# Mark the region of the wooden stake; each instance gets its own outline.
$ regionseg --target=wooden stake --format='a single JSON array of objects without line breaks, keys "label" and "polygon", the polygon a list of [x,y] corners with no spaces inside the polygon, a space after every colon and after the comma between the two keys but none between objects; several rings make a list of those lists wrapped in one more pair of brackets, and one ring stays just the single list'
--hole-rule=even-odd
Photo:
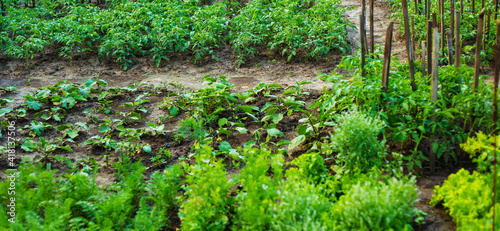
[{"label": "wooden stake", "polygon": [[453,65],[453,41],[452,34],[451,30],[447,30],[447,39],[448,57],[448,63],[449,65]]},{"label": "wooden stake", "polygon": [[432,88],[431,101],[435,101],[437,100],[438,86],[438,73],[439,57],[440,37],[438,28],[434,28],[433,39],[433,43],[434,47],[433,52],[433,58],[432,79]]},{"label": "wooden stake", "polygon": [[411,39],[412,43],[412,52],[413,60],[416,60],[416,54],[415,37],[415,32],[416,34],[415,30],[414,21],[414,17],[412,14],[411,19],[411,28],[412,32],[411,36],[412,35]]},{"label": "wooden stake", "polygon": [[382,77],[382,87],[385,93],[387,93],[388,89],[388,80],[390,69],[390,61],[392,42],[393,22],[390,22],[386,32],[385,46],[384,55],[384,63]]},{"label": "wooden stake", "polygon": [[486,14],[485,25],[483,27],[484,31],[483,32],[483,45],[482,49],[484,50],[486,49],[486,45],[488,38],[489,33],[490,21],[491,10],[488,10]]},{"label": "wooden stake", "polygon": [[445,36],[445,31],[444,14],[444,0],[442,0],[440,1],[441,5],[441,10],[440,14],[441,18],[440,22],[440,35],[442,35],[441,38],[441,47],[443,55],[444,55],[445,45],[444,40]]},{"label": "wooden stake", "polygon": [[415,15],[418,15],[419,13],[418,8],[418,4],[417,0],[414,0],[415,8]]},{"label": "wooden stake", "polygon": [[430,10],[431,4],[430,0],[425,0],[425,9],[426,19],[429,20],[430,18]]},{"label": "wooden stake", "polygon": [[374,12],[374,1],[376,0],[370,0],[370,31],[371,49],[371,53],[375,53],[374,46]]},{"label": "wooden stake", "polygon": [[365,66],[365,59],[366,45],[365,41],[366,37],[365,36],[365,18],[364,14],[361,14],[360,17],[360,35],[361,53],[361,61],[362,77],[364,78],[366,77]]},{"label": "wooden stake", "polygon": [[455,0],[451,0],[450,3],[451,1],[450,16],[450,27],[452,35],[453,38],[454,32],[454,28],[455,30],[454,26],[455,8]]},{"label": "wooden stake", "polygon": [[[434,45],[433,54],[433,63],[432,80],[432,84],[431,101],[435,102],[436,100],[437,102],[438,90],[438,75],[439,53],[440,41],[439,34],[439,30],[436,28],[434,28],[434,36],[433,41]],[[434,152],[433,151],[431,146],[430,155],[430,165],[431,173],[434,173],[435,171],[436,153]],[[435,115],[434,114],[431,118],[432,122],[434,122],[436,118],[435,119]],[[434,140],[434,135],[432,135],[432,140]]]},{"label": "wooden stake", "polygon": [[422,41],[422,64],[423,62],[422,69],[422,73],[424,77],[427,75],[426,72],[426,67],[427,69],[426,64],[426,41]]},{"label": "wooden stake", "polygon": [[481,60],[480,61],[481,55],[480,57],[481,47],[483,26],[484,18],[484,10],[483,8],[479,15],[478,23],[478,27],[476,41],[475,69],[473,86],[474,92],[477,91],[480,70]]},{"label": "wooden stake", "polygon": [[475,10],[475,0],[472,0],[472,12],[476,11]]},{"label": "wooden stake", "polygon": [[427,72],[429,76],[429,78],[431,77],[430,75],[432,72],[432,33],[432,23],[429,19],[427,22],[427,61],[428,68],[427,66]]},{"label": "wooden stake", "polygon": [[438,26],[437,23],[437,14],[436,13],[432,13],[432,27],[434,28]]},{"label": "wooden stake", "polygon": [[498,8],[498,0],[495,0],[495,14],[494,19],[497,20]]},{"label": "wooden stake", "polygon": [[456,19],[455,38],[455,67],[460,67],[461,61],[461,47],[460,28],[460,12],[456,12]]},{"label": "wooden stake", "polygon": [[460,11],[461,10],[460,12],[462,16],[463,15],[463,11],[464,7],[463,0],[460,0],[461,6],[459,7],[461,7]]},{"label": "wooden stake", "polygon": [[492,231],[495,231],[495,217],[496,195],[496,178],[497,172],[496,168],[497,162],[497,156],[496,152],[497,146],[497,140],[498,132],[497,128],[498,104],[497,100],[498,94],[499,75],[500,63],[500,21],[497,21],[496,32],[497,33],[495,55],[495,61],[494,84],[494,98],[493,103],[494,107],[493,120],[494,146],[494,150],[493,155],[494,153],[493,164],[493,205],[492,203],[493,209],[493,218]]},{"label": "wooden stake", "polygon": [[406,49],[408,53],[409,66],[410,70],[410,74],[412,90],[416,91],[415,79],[414,72],[414,65],[412,57],[412,49],[411,36],[409,27],[408,10],[407,2],[406,0],[402,0],[403,15],[404,19],[405,35]]}]

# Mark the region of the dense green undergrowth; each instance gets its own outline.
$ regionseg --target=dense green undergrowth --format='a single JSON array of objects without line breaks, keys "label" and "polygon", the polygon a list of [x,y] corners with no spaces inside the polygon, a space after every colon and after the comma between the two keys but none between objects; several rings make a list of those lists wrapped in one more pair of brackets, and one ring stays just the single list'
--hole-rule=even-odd
[{"label": "dense green undergrowth", "polygon": [[87,3],[82,4],[77,1],[38,1],[35,8],[21,8],[17,2],[8,2],[9,7],[5,16],[0,18],[0,52],[6,56],[29,60],[39,54],[44,55],[48,52],[53,52],[71,60],[76,55],[88,52],[97,52],[100,61],[109,60],[119,63],[125,70],[133,64],[134,57],[143,56],[151,56],[157,67],[173,53],[191,54],[195,63],[207,56],[217,60],[216,51],[225,44],[230,44],[237,57],[235,61],[240,66],[250,57],[256,55],[261,47],[268,48],[290,59],[302,51],[310,58],[316,58],[333,51],[339,51],[345,54],[351,48],[346,40],[347,32],[345,27],[352,24],[341,16],[345,9],[333,6],[341,2],[337,0],[321,0],[311,7],[311,0],[281,0],[277,1],[261,0],[252,1],[243,7],[238,1],[226,0],[204,5],[201,0],[191,0],[183,1],[174,1],[108,1],[104,8]]},{"label": "dense green undergrowth", "polygon": [[[206,87],[196,90],[186,89],[181,84],[148,85],[139,83],[126,87],[110,87],[103,79],[91,79],[83,83],[59,82],[24,95],[24,103],[13,108],[13,99],[5,96],[0,102],[2,139],[9,135],[12,120],[18,122],[16,141],[2,142],[0,149],[4,161],[12,149],[20,155],[31,153],[39,158],[24,161],[16,176],[16,204],[24,204],[17,209],[16,223],[2,223],[6,229],[26,229],[153,230],[180,226],[182,230],[213,229],[280,230],[284,229],[315,230],[393,230],[413,229],[422,219],[422,212],[414,208],[417,198],[415,179],[412,175],[427,167],[428,150],[420,143],[427,142],[438,156],[438,166],[445,166],[461,158],[459,145],[479,132],[491,133],[491,84],[481,83],[475,93],[472,88],[472,69],[466,66],[459,68],[445,66],[440,68],[440,89],[437,101],[431,101],[429,80],[417,72],[416,91],[411,90],[407,64],[400,64],[394,60],[395,71],[391,73],[387,94],[380,88],[381,58],[368,58],[365,78],[359,77],[359,53],[352,57],[345,57],[338,67],[352,73],[349,78],[346,73],[318,74],[319,81],[324,81],[323,92],[313,97],[305,88],[312,81],[299,81],[289,86],[261,83],[246,92],[235,93],[226,78],[204,77]],[[116,169],[116,181],[106,188],[95,184],[95,179],[101,165]],[[170,139],[177,144],[190,144],[190,151],[172,156],[170,145],[151,145],[157,139]],[[80,147],[82,141],[91,155],[86,159],[72,160],[63,156]],[[236,134],[248,134],[249,140],[241,145],[228,143]],[[10,202],[6,192],[0,195],[4,220]],[[50,167],[54,163],[63,163],[67,166],[57,177]],[[139,157],[150,157],[148,168],[158,171],[146,174]],[[83,120],[69,122],[70,116],[78,114],[83,103],[85,108]],[[165,111],[157,118],[151,118],[149,113],[155,107]],[[178,129],[167,131],[166,125],[178,121]],[[0,182],[2,192],[8,191],[10,181]],[[3,88],[3,93],[11,95],[16,88]],[[164,99],[153,104],[148,100],[156,96]],[[290,129],[297,132],[295,137],[284,136]]]}]

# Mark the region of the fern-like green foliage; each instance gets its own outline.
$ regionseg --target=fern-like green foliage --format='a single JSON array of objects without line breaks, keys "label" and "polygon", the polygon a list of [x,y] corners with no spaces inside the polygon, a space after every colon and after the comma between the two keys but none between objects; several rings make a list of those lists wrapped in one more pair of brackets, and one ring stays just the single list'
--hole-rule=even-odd
[{"label": "fern-like green foliage", "polygon": [[370,117],[362,112],[355,110],[340,115],[337,120],[338,126],[332,134],[330,138],[331,140],[331,148],[336,152],[338,152],[336,160],[339,165],[343,167],[342,170],[352,174],[355,171],[365,173],[372,167],[382,165],[382,160],[386,154],[385,150],[386,150],[385,140],[379,141],[377,136],[381,133],[384,127],[384,123],[380,119]]},{"label": "fern-like green foliage", "polygon": [[335,221],[329,219],[327,214],[331,211],[333,204],[328,199],[325,193],[324,187],[295,178],[287,181],[283,183],[278,193],[277,201],[274,206],[274,210],[276,214],[273,218],[272,227],[273,230],[329,230],[328,224]]},{"label": "fern-like green foliage", "polygon": [[316,153],[311,153],[307,154],[304,154],[293,160],[292,164],[297,166],[299,168],[292,168],[287,171],[287,178],[297,178],[305,180],[311,179],[314,182],[318,183],[327,178],[327,174],[328,170],[325,165],[323,157]]},{"label": "fern-like green foliage", "polygon": [[[55,178],[56,170],[44,169],[41,164],[36,167],[26,159],[20,164],[19,171],[15,174],[16,180],[15,200],[16,216],[15,223],[8,222],[0,222],[0,230],[132,230],[159,230],[167,226],[169,218],[177,209],[179,204],[175,198],[179,195],[180,187],[184,174],[179,165],[174,165],[162,172],[153,173],[152,178],[149,182],[143,181],[145,168],[140,161],[133,163],[128,158],[124,158],[115,164],[118,182],[104,189],[95,184],[95,175],[90,175],[82,171],[62,174]],[[6,214],[11,197],[6,193],[2,193],[0,197],[0,217],[5,221],[9,218]],[[10,181],[1,181],[0,186],[0,192],[8,192]]]},{"label": "fern-like green foliage", "polygon": [[179,213],[182,223],[181,230],[224,230],[229,223],[228,211],[233,199],[228,197],[229,189],[233,184],[228,181],[228,174],[221,160],[214,160],[213,150],[209,145],[197,146],[196,151],[196,164],[189,167],[189,173],[186,177],[187,186],[185,195],[188,197],[182,205]]},{"label": "fern-like green foliage", "polygon": [[[271,152],[267,150],[260,150],[256,148],[246,148],[242,154],[246,160],[246,166],[240,170],[239,181],[242,187],[236,198],[236,212],[234,230],[268,230],[273,220],[273,209],[274,201],[277,195],[278,181],[281,177],[272,179],[267,173],[270,167],[270,156]],[[271,158],[279,163],[279,155]]]},{"label": "fern-like green foliage", "polygon": [[335,225],[336,229],[345,230],[412,230],[410,225],[413,217],[417,221],[423,220],[423,212],[413,207],[418,200],[417,197],[418,193],[416,185],[416,179],[413,177],[409,179],[399,180],[395,178],[390,178],[385,181],[381,181],[368,178],[352,186],[350,190],[346,192],[346,195],[340,197],[339,201],[334,206],[331,218],[337,221]]}]

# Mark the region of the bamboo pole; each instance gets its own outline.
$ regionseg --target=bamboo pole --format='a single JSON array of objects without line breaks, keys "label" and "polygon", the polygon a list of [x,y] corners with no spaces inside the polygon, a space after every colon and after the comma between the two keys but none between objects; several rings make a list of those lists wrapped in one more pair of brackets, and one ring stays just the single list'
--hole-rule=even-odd
[{"label": "bamboo pole", "polygon": [[432,72],[432,34],[432,28],[433,28],[431,20],[428,20],[427,23],[427,63],[428,67],[427,68],[427,72],[430,79],[430,75]]},{"label": "bamboo pole", "polygon": [[411,36],[412,35],[411,39],[412,43],[412,52],[413,60],[416,60],[416,53],[415,36],[416,31],[415,33],[414,18],[414,17],[412,14],[411,19],[411,28],[412,32]]},{"label": "bamboo pole", "polygon": [[[438,77],[439,51],[440,43],[439,32],[438,28],[434,28],[434,36],[433,41],[434,45],[433,54],[433,61],[432,80],[432,84],[431,101],[435,102],[436,100],[437,102],[438,86]],[[430,155],[430,165],[431,173],[434,173],[435,171],[436,153],[434,152],[433,151],[431,146]],[[434,114],[431,118],[432,122],[434,122],[436,118],[435,119],[435,115]],[[431,136],[434,138],[434,135]]]},{"label": "bamboo pole", "polygon": [[430,0],[425,0],[425,9],[426,19],[429,20],[430,18],[430,10],[431,4]]},{"label": "bamboo pole", "polygon": [[453,38],[451,30],[447,30],[447,39],[448,57],[448,63],[449,65],[453,65]]},{"label": "bamboo pole", "polygon": [[416,91],[415,79],[414,72],[414,65],[412,57],[412,51],[411,36],[409,27],[408,10],[407,2],[406,0],[402,0],[403,13],[404,21],[405,36],[406,48],[408,55],[411,82],[412,90]]},{"label": "bamboo pole", "polygon": [[360,35],[361,53],[361,61],[362,77],[364,78],[366,77],[365,66],[365,57],[366,47],[365,38],[366,40],[365,33],[365,16],[366,15],[362,14],[360,16]]},{"label": "bamboo pole", "polygon": [[460,29],[460,12],[456,12],[456,22],[455,27],[456,25],[455,32],[455,67],[460,67],[461,59],[461,48]]},{"label": "bamboo pole", "polygon": [[452,38],[454,34],[454,28],[455,30],[454,26],[455,8],[455,0],[451,0],[450,3],[451,1],[450,16],[450,29],[452,34]]},{"label": "bamboo pole", "polygon": [[417,0],[414,0],[415,8],[415,13],[413,14],[418,15],[419,14],[418,9],[418,4]]},{"label": "bamboo pole", "polygon": [[390,61],[392,42],[393,22],[390,22],[386,32],[385,46],[384,55],[384,63],[382,77],[382,86],[385,93],[387,93],[388,89],[388,80],[390,69]]},{"label": "bamboo pole", "polygon": [[422,67],[422,73],[424,77],[427,75],[426,70],[427,66],[426,68],[426,41],[422,41],[422,64],[423,62]]},{"label": "bamboo pole", "polygon": [[437,14],[436,13],[432,13],[432,27],[434,28],[438,26],[437,23]]},{"label": "bamboo pole", "polygon": [[484,18],[484,9],[481,9],[483,10],[479,13],[478,22],[478,27],[476,40],[475,65],[474,78],[473,87],[474,91],[477,91],[480,70],[481,60],[480,61],[481,55],[480,57],[481,47],[483,26]]},{"label": "bamboo pole", "polygon": [[485,25],[483,27],[484,31],[483,32],[483,44],[482,49],[485,51],[488,38],[489,33],[490,21],[491,10],[488,10],[486,14]]},{"label": "bamboo pole", "polygon": [[444,0],[441,0],[440,2],[441,6],[440,19],[440,27],[441,43],[441,47],[443,55],[444,55],[445,45],[444,40],[445,36],[445,31],[444,14]]},{"label": "bamboo pole", "polygon": [[497,20],[498,8],[498,0],[495,0],[495,14],[494,19]]},{"label": "bamboo pole", "polygon": [[370,31],[371,49],[371,53],[375,53],[374,46],[375,41],[374,40],[374,1],[376,0],[370,0]]}]

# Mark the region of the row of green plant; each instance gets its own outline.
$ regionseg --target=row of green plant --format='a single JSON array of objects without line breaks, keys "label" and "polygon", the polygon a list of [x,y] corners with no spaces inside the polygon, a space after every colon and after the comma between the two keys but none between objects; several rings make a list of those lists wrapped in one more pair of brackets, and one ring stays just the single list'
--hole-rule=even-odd
[{"label": "row of green plant", "polygon": [[[460,30],[462,53],[462,63],[468,63],[475,58],[472,52],[476,50],[476,41],[478,26],[478,15],[481,10],[481,5],[484,1],[485,9],[485,20],[482,27],[486,29],[485,39],[486,43],[483,50],[481,47],[481,59],[482,65],[488,65],[493,59],[496,34],[494,30],[496,23],[494,19],[495,11],[494,1],[490,0],[482,1],[466,1],[454,0],[455,12],[460,12],[460,5],[462,2],[464,11],[461,15],[460,24],[461,22]],[[415,30],[412,33],[416,41],[417,47],[420,47],[420,41],[425,41],[427,36],[427,18],[425,14],[425,6],[424,1],[418,4],[417,14],[415,14],[415,4],[408,2],[408,10],[409,14],[414,16],[414,26]],[[439,1],[430,1],[431,5],[430,10],[431,13],[430,20],[432,20],[432,13],[437,13],[437,22],[441,23],[441,17],[444,17],[444,31],[449,30],[454,31],[456,27],[451,28],[451,1],[444,1],[444,16],[439,13]],[[401,1],[395,0],[389,0],[392,12],[391,16],[403,23],[403,14]],[[440,56],[440,63],[448,63],[447,47],[445,43],[445,53]],[[403,37],[404,33],[404,26],[399,26],[398,31]],[[489,26],[486,13],[489,9],[492,12],[490,17]],[[472,11],[472,5],[474,2],[474,6],[475,11]],[[447,34],[440,34],[441,37]]]},{"label": "row of green plant", "polygon": [[[382,91],[378,74],[382,68],[382,59],[370,58],[366,69],[368,78],[359,78],[359,60],[356,56],[344,58],[339,67],[351,72],[352,78],[348,79],[346,74],[319,75],[320,80],[332,85],[329,89],[325,87],[322,95],[309,105],[303,101],[309,93],[302,89],[311,81],[300,81],[285,88],[277,84],[258,84],[255,88],[243,93],[231,93],[233,86],[222,75],[220,79],[207,76],[205,80],[208,87],[195,91],[173,84],[162,87],[141,87],[140,85],[104,90],[107,84],[104,80],[89,80],[83,84],[68,83],[64,81],[23,96],[26,100],[21,108],[2,107],[0,111],[4,117],[0,131],[6,131],[8,119],[25,120],[27,125],[18,129],[30,136],[18,141],[24,150],[43,152],[47,161],[51,152],[59,148],[70,151],[76,146],[74,139],[80,131],[88,130],[87,125],[97,126],[99,134],[89,137],[84,144],[104,149],[108,154],[123,151],[133,154],[152,151],[150,145],[140,141],[145,137],[165,136],[164,123],[175,120],[183,112],[187,117],[180,121],[178,130],[170,135],[178,143],[189,140],[199,141],[215,138],[217,143],[227,147],[226,140],[236,133],[250,133],[253,140],[258,144],[264,143],[275,147],[277,151],[285,155],[295,148],[306,148],[337,159],[344,159],[346,164],[355,161],[349,166],[338,166],[337,172],[360,170],[371,167],[365,163],[372,156],[385,155],[385,146],[372,145],[365,147],[357,144],[364,136],[344,137],[350,135],[336,131],[336,125],[344,120],[352,121],[353,134],[362,134],[367,129],[372,132],[378,131],[403,154],[408,169],[423,168],[422,162],[428,160],[428,151],[420,143],[430,141],[432,151],[436,153],[439,161],[446,163],[456,160],[460,151],[459,144],[478,130],[490,132],[492,124],[488,119],[491,115],[491,85],[481,83],[475,93],[471,87],[473,70],[466,66],[459,68],[448,66],[439,68],[441,86],[437,102],[431,102],[429,80],[417,72],[417,92],[410,89],[410,80],[407,75],[408,65],[394,62],[397,73],[391,74],[388,94]],[[142,106],[148,103],[147,96],[159,94],[167,87],[173,87],[178,91],[170,92],[158,106],[167,112],[156,121],[142,121],[147,109]],[[65,112],[78,102],[90,99],[99,106],[85,110],[89,124],[84,123],[68,124],[64,123]],[[285,137],[283,119],[298,114],[297,136],[292,139]],[[123,103],[113,108],[114,99],[122,93],[133,92],[140,88],[134,101]],[[357,115],[344,115],[345,111],[360,111],[374,118],[380,118],[382,122],[360,122]],[[61,132],[59,137],[42,137],[42,132],[55,128]],[[259,124],[256,130],[249,131],[248,127],[252,124]],[[143,125],[138,128],[129,126],[138,123]],[[33,118],[25,116],[32,112]],[[5,104],[12,100],[5,98]],[[30,137],[41,136],[36,139]]]},{"label": "row of green plant", "polygon": [[200,0],[178,1],[109,1],[107,7],[102,9],[89,3],[41,0],[37,2],[37,8],[21,8],[15,5],[8,9],[6,16],[0,18],[0,52],[5,56],[24,59],[28,62],[39,54],[56,53],[71,60],[76,55],[86,52],[97,52],[100,61],[109,60],[119,63],[126,70],[133,64],[134,57],[143,56],[151,56],[157,67],[173,53],[181,53],[192,54],[195,63],[207,56],[217,60],[216,51],[225,44],[230,44],[237,56],[236,62],[240,66],[248,57],[256,55],[259,46],[267,46],[270,50],[278,49],[280,54],[290,58],[297,55],[297,50],[305,50],[309,57],[316,58],[333,51],[347,52],[349,48],[346,38],[347,32],[344,27],[351,24],[340,16],[346,10],[332,5],[340,3],[336,0],[327,0],[315,1],[316,5],[310,8],[306,8],[311,0],[286,0],[272,1],[264,0],[252,1],[243,8],[238,1],[227,0],[205,5]]},{"label": "row of green plant", "polygon": [[[384,173],[383,169],[374,169],[369,173],[336,178],[328,173],[322,156],[317,153],[305,154],[292,161],[292,168],[288,169],[283,157],[264,147],[258,148],[250,143],[237,149],[244,158],[238,160],[242,166],[238,174],[229,175],[225,167],[224,160],[210,145],[196,143],[193,147],[194,163],[182,162],[152,174],[149,180],[144,180],[145,167],[138,161],[133,163],[125,153],[115,165],[117,180],[106,188],[96,185],[95,180],[99,165],[90,160],[73,162],[61,157],[56,158],[67,163],[71,170],[56,177],[56,170],[50,170],[50,163],[45,170],[40,163],[36,168],[27,158],[20,165],[19,172],[15,173],[16,181],[16,223],[2,222],[1,227],[12,230],[35,229],[68,230],[158,230],[166,228],[176,228],[174,214],[179,214],[181,230],[198,230],[202,229],[261,230],[301,229],[308,230],[385,230],[389,229],[412,230],[411,224],[419,224],[424,213],[412,207],[417,201],[417,191],[414,177],[399,178]],[[7,220],[10,199],[4,192],[1,197],[0,218]],[[7,192],[10,181],[2,181],[0,185],[0,191]]]}]

